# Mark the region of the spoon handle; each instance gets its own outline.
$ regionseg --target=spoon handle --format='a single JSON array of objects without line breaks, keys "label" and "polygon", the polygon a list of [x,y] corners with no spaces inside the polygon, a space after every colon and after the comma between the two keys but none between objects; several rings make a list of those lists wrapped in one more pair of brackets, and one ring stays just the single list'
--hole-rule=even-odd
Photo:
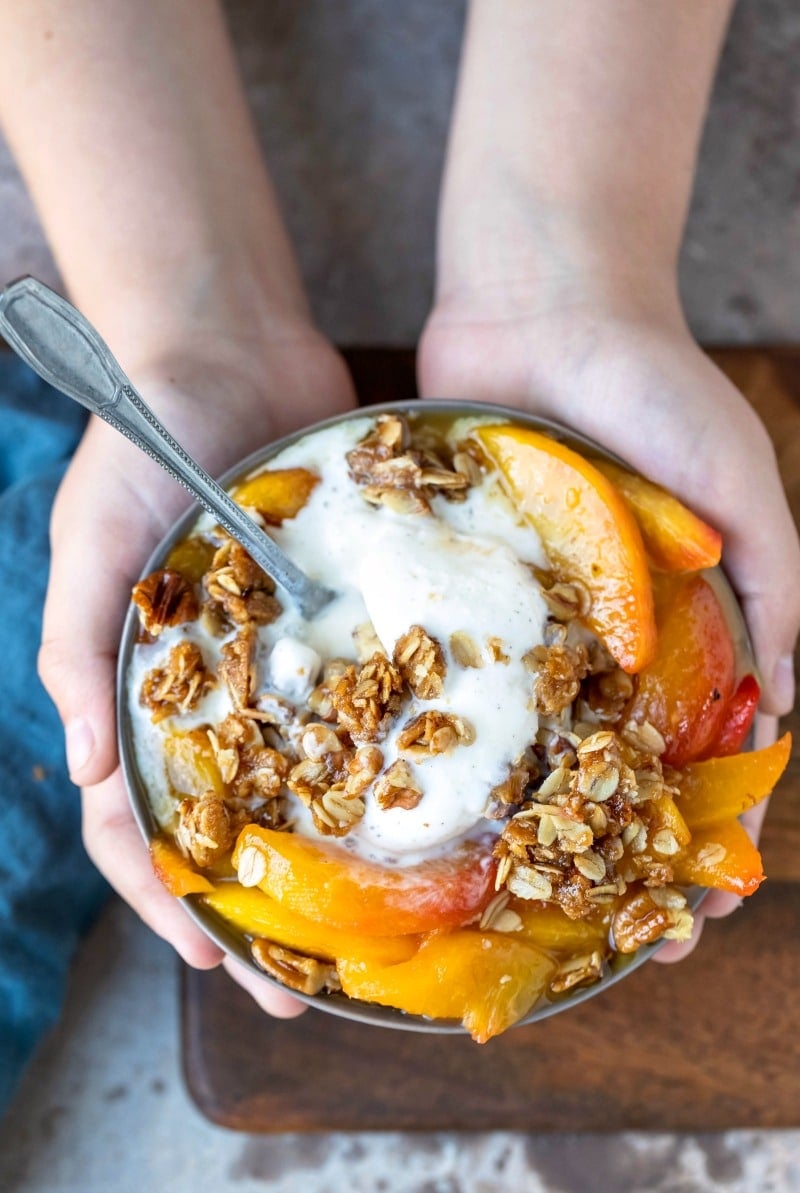
[{"label": "spoon handle", "polygon": [[241,543],[260,566],[296,599],[303,613],[309,617],[327,603],[332,593],[306,576],[203,469],[177,443],[137,393],[98,333],[72,305],[34,278],[26,277],[10,284],[0,293],[0,331],[10,345],[44,380],[97,415],[127,437],[185,487],[234,539]]}]

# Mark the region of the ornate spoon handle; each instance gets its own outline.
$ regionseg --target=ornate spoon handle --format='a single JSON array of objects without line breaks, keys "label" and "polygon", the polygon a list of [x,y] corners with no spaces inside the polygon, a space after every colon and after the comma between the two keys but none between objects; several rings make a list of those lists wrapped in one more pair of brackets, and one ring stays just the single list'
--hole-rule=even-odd
[{"label": "ornate spoon handle", "polygon": [[47,382],[105,420],[161,465],[176,480],[183,485],[232,537],[244,546],[256,562],[297,601],[304,616],[311,617],[331,599],[334,593],[307,577],[200,466],[167,431],[132,386],[103,340],[87,320],[68,302],[37,280],[28,276],[10,284],[0,293],[0,331],[13,349]]}]

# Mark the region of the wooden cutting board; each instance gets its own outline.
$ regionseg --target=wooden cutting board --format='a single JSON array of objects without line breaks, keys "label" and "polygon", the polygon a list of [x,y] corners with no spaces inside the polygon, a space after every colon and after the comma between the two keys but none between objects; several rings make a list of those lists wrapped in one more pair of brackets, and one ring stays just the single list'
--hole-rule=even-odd
[{"label": "wooden cutting board", "polygon": [[[461,1036],[441,1036],[367,1027],[313,1011],[292,1022],[268,1019],[222,971],[200,972],[183,968],[182,1029],[184,1070],[189,1091],[201,1111],[213,1121],[249,1132],[348,1130],[615,1130],[641,1128],[694,1131],[741,1127],[800,1127],[800,791],[800,716],[797,709],[785,720],[797,743],[789,768],[771,802],[761,845],[769,882],[734,916],[707,925],[700,948],[677,967],[648,964],[613,988],[562,1015],[510,1032],[482,1047]],[[711,355],[751,400],[771,433],[795,518],[800,518],[800,349],[723,349]],[[348,356],[363,401],[401,400],[414,396],[413,353],[366,350]]]}]

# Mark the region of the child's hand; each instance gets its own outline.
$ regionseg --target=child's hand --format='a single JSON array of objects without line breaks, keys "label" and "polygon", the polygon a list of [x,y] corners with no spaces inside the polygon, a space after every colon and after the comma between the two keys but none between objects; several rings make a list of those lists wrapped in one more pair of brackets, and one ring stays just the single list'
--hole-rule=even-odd
[{"label": "child's hand", "polygon": [[[83,789],[83,835],[89,856],[121,896],[192,965],[203,968],[218,965],[224,955],[189,918],[154,875],[146,847],[132,814],[118,759],[115,718],[115,670],[122,623],[133,585],[153,548],[189,500],[175,481],[118,433],[99,420],[92,420],[56,499],[52,520],[52,561],[40,661],[40,674],[65,724],[70,775]],[[353,400],[346,368],[331,347],[309,327],[285,328],[275,341],[264,345],[257,361],[225,343],[205,344],[201,354],[138,370],[132,378],[164,423],[213,476],[262,444],[294,428],[347,408]],[[226,960],[226,967],[269,1013],[283,1016],[299,1013],[303,1005]]]}]

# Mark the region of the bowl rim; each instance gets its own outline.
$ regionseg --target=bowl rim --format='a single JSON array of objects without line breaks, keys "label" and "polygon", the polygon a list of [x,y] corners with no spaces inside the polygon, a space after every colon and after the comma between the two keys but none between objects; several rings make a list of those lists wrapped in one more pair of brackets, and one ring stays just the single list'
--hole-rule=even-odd
[{"label": "bowl rim", "polygon": [[[386,413],[445,413],[465,418],[487,416],[539,430],[629,468],[623,459],[589,437],[551,419],[501,404],[455,399],[409,399],[361,406],[292,432],[256,449],[222,473],[217,481],[225,488],[266,464],[285,449],[318,432],[349,421],[374,418]],[[160,830],[149,804],[146,786],[137,766],[132,719],[129,712],[127,675],[139,628],[137,608],[129,602],[120,641],[116,678],[117,735],[121,768],[136,823],[147,845]],[[397,1009],[361,1002],[338,992],[312,995],[288,991],[308,1006],[367,1025],[438,1034],[468,1035],[461,1023],[412,1015]],[[536,1005],[512,1027],[530,1025],[596,997],[649,961],[667,943],[663,938],[653,944],[643,945],[634,954],[615,954],[599,981]],[[288,988],[256,966],[241,934],[189,895],[179,899],[191,919],[226,953],[273,987],[286,992]],[[169,529],[148,557],[139,579],[161,566],[170,549],[187,534],[204,510],[194,502]],[[741,609],[721,564],[705,571],[725,600],[727,612],[737,619],[738,645],[755,669],[753,650]],[[709,892],[706,888],[694,887],[685,890],[690,908],[695,911]]]}]

